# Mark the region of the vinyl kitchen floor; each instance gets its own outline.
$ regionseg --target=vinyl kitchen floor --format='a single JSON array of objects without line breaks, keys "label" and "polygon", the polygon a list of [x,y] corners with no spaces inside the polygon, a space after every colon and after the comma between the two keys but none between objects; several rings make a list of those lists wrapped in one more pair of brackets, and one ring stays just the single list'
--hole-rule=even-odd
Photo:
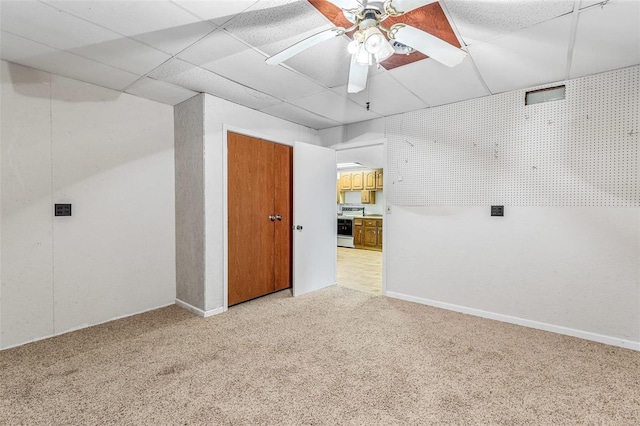
[{"label": "vinyl kitchen floor", "polygon": [[382,294],[382,252],[366,250],[338,247],[337,262],[337,285],[378,295]]}]

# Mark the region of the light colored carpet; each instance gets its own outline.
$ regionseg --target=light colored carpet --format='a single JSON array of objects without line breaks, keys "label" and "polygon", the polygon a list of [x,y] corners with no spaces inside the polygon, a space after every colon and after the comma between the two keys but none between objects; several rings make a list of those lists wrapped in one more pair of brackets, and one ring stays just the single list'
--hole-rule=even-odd
[{"label": "light colored carpet", "polygon": [[241,424],[348,424],[352,425],[437,424],[587,424],[640,425],[640,353],[577,339],[469,316],[338,287],[333,287],[294,299],[286,291],[234,307],[227,314],[202,319],[174,306],[0,352],[0,423],[13,425],[182,424],[236,425]]}]

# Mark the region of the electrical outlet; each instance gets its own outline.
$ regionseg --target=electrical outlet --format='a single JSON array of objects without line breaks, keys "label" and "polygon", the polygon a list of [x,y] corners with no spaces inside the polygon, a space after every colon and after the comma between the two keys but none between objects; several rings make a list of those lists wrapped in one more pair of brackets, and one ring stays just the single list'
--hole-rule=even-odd
[{"label": "electrical outlet", "polygon": [[71,204],[55,204],[55,208],[54,213],[55,216],[71,216]]},{"label": "electrical outlet", "polygon": [[491,206],[491,216],[504,216],[504,206]]}]

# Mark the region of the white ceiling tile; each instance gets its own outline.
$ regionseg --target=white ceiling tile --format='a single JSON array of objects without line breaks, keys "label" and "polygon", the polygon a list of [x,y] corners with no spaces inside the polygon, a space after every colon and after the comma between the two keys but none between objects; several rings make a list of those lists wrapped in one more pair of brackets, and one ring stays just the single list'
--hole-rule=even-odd
[{"label": "white ceiling tile", "polygon": [[128,1],[118,0],[109,1],[91,0],[76,1],[70,0],[46,0],[52,5],[124,35],[136,38],[155,47],[171,53],[180,50],[215,28],[215,26],[202,20],[184,9],[166,0],[148,1],[132,0]]},{"label": "white ceiling tile", "polygon": [[171,56],[131,39],[125,38],[119,39],[88,46],[72,49],[69,51],[105,64],[141,75],[144,75],[171,58]]},{"label": "white ceiling tile", "polygon": [[604,0],[581,0],[580,5],[580,9],[586,8],[592,6],[596,4],[602,4]]},{"label": "white ceiling tile", "polygon": [[2,30],[58,49],[63,50],[93,45],[121,38],[122,36],[81,19],[60,11],[48,5],[34,1],[2,1],[2,11],[0,22]]},{"label": "white ceiling tile", "polygon": [[498,36],[525,28],[571,12],[574,6],[574,0],[534,0],[500,1],[454,0],[445,0],[445,5],[465,44],[470,45],[490,40]]},{"label": "white ceiling tile", "polygon": [[570,74],[570,78],[575,78],[587,75],[616,69],[640,63],[640,1],[613,1],[602,7],[595,7],[583,10],[579,13]]},{"label": "white ceiling tile", "polygon": [[178,59],[173,59],[164,64],[152,72],[149,76],[153,78],[171,83],[196,92],[204,92],[255,109],[261,109],[283,102],[271,96],[241,85],[209,71]]},{"label": "white ceiling tile", "polygon": [[65,51],[61,51],[2,31],[0,55],[3,59],[23,65],[83,81],[116,90],[121,90],[138,79],[137,75],[101,64]]},{"label": "white ceiling tile", "polygon": [[365,106],[361,106],[350,100],[346,97],[346,93],[342,96],[330,90],[326,91],[293,101],[291,103],[304,109],[317,114],[342,123],[350,123],[378,118],[381,116],[371,111],[367,111]]},{"label": "white ceiling tile", "polygon": [[143,42],[165,52],[175,55],[200,39],[210,32],[216,30],[215,26],[208,22],[195,22],[193,23],[137,35],[136,34],[135,39]]},{"label": "white ceiling tile", "polygon": [[566,79],[568,47],[573,17],[572,15],[567,15],[516,32],[493,40],[487,43],[469,46],[469,51],[483,79],[493,94]]},{"label": "white ceiling tile", "polygon": [[204,20],[211,20],[217,25],[222,25],[257,2],[257,0],[210,0],[206,1],[200,0],[170,0],[174,3],[190,11],[190,12]]},{"label": "white ceiling tile", "polygon": [[[320,13],[308,1],[274,0],[262,0],[244,13],[238,16],[225,26],[234,35],[269,55],[273,55],[298,42],[312,35],[333,27],[333,24]],[[346,48],[349,40],[345,35],[326,41],[307,50],[286,61],[286,65],[318,82],[327,87],[335,87],[343,85],[347,82],[350,58]],[[266,21],[271,25],[265,25]]]},{"label": "white ceiling tile", "polygon": [[490,94],[476,74],[472,61],[468,58],[459,65],[454,67],[448,67],[432,59],[424,59],[389,71],[391,75],[431,106],[437,106],[474,98],[485,96]]},{"label": "white ceiling tile", "polygon": [[1,22],[3,30],[57,49],[69,51],[105,64],[141,75],[146,73],[170,58],[170,56],[143,44],[61,11],[45,4],[33,1],[9,1],[2,3],[2,15]]},{"label": "white ceiling tile", "polygon": [[281,66],[274,66],[265,64],[265,57],[223,31],[216,31],[195,45],[184,51],[179,57],[241,84],[285,100],[293,99],[324,91],[323,87]]},{"label": "white ceiling tile", "polygon": [[335,87],[347,84],[351,57],[347,50],[347,46],[350,40],[346,36],[342,36],[326,41],[303,52],[286,61],[286,65],[322,84],[328,87]]},{"label": "white ceiling tile", "polygon": [[[388,72],[383,72],[368,79],[367,86],[363,91],[356,94],[347,94],[347,97],[359,105],[366,106],[366,102],[370,102],[370,110],[381,115],[391,115],[425,108],[429,106],[401,84]],[[342,86],[332,90],[343,97],[347,90],[347,86]]]},{"label": "white ceiling tile", "polygon": [[271,56],[297,42],[333,25],[307,1],[283,0],[262,0],[224,26],[228,30],[236,36]]},{"label": "white ceiling tile", "polygon": [[187,89],[164,82],[145,77],[144,77],[134,83],[125,90],[127,93],[165,104],[172,105],[178,104],[198,94],[198,93]]},{"label": "white ceiling tile", "polygon": [[287,103],[282,103],[261,110],[262,112],[296,123],[315,129],[320,129],[338,126],[340,123],[307,111]]}]

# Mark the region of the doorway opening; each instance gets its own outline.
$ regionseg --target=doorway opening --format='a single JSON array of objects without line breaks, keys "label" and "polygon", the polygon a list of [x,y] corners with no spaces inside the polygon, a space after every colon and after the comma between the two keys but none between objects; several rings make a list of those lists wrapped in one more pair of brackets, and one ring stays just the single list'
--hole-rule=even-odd
[{"label": "doorway opening", "polygon": [[338,173],[336,182],[337,241],[338,248],[336,264],[337,274],[337,285],[377,295],[383,294],[383,241],[386,204],[384,194],[384,141],[373,141],[368,143],[346,144],[335,146]]}]

